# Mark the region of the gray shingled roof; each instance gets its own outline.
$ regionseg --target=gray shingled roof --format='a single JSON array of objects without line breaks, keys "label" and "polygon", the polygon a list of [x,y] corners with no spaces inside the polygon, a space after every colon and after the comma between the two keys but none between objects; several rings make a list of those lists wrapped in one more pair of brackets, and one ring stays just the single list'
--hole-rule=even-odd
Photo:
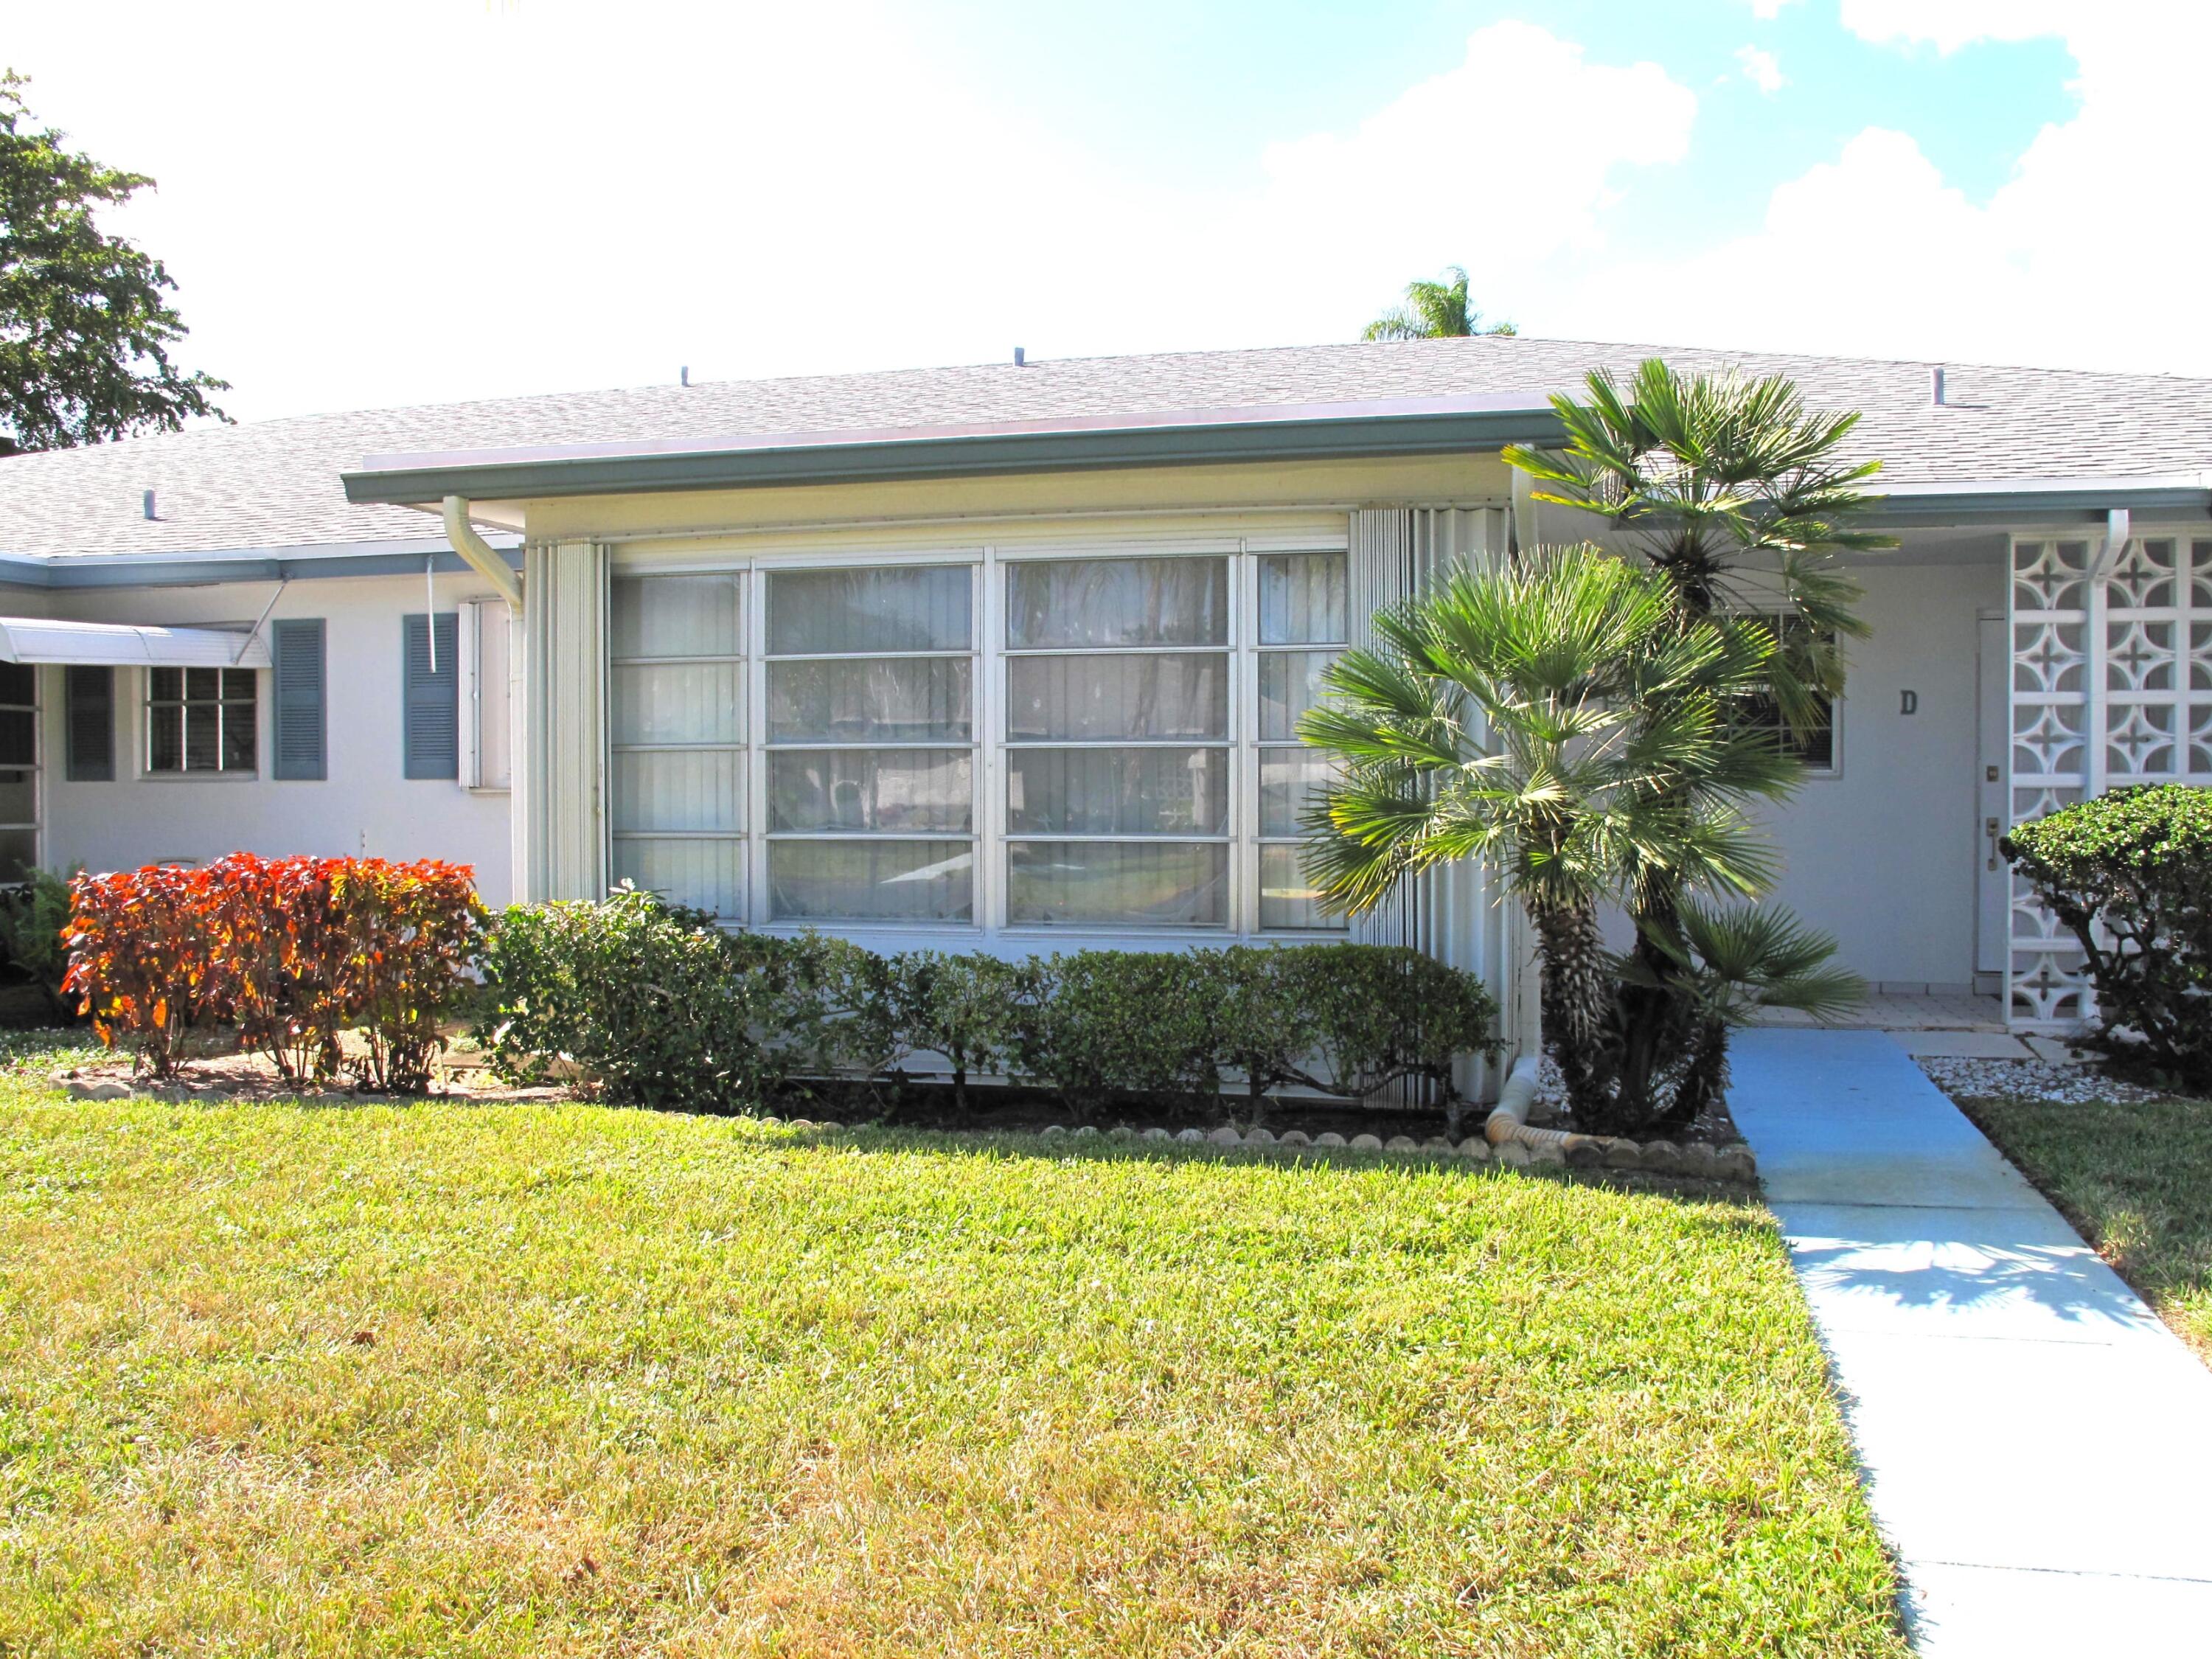
[{"label": "gray shingled roof", "polygon": [[[270,420],[0,460],[0,553],[58,556],[266,549],[435,535],[434,520],[408,508],[348,504],[339,477],[370,454],[832,431],[1571,389],[1595,367],[1623,372],[1652,354],[1686,369],[1790,374],[1814,406],[1863,411],[1855,447],[1885,461],[1887,479],[1902,485],[2162,477],[2212,471],[2212,380],[1957,365],[1948,369],[1947,407],[1933,404],[1929,364],[1481,336],[1475,338],[1080,359],[605,391]],[[159,520],[143,518],[143,493],[155,490]]]}]

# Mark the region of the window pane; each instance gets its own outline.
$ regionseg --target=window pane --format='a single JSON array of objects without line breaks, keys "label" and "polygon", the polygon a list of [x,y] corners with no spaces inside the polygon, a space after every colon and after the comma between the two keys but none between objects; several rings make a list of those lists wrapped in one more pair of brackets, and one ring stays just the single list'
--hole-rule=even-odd
[{"label": "window pane", "polygon": [[0,664],[0,703],[30,705],[36,702],[36,669],[33,665],[13,663]]},{"label": "window pane", "polygon": [[967,649],[970,645],[972,579],[969,568],[963,565],[779,573],[769,576],[769,651],[771,654],[887,653]]},{"label": "window pane", "polygon": [[898,742],[965,742],[970,735],[970,660],[957,659],[824,660],[773,663],[769,669],[769,720],[770,738],[778,741]]},{"label": "window pane", "polygon": [[1259,641],[1262,644],[1340,643],[1347,640],[1347,562],[1345,554],[1328,553],[1265,556],[1259,562]]},{"label": "window pane", "polygon": [[31,766],[36,763],[35,714],[26,708],[0,708],[0,766]]},{"label": "window pane", "polygon": [[1227,833],[1229,752],[1219,749],[1122,748],[1091,750],[1009,750],[1007,830],[1014,834],[1209,835]]},{"label": "window pane", "polygon": [[1262,741],[1296,740],[1298,718],[1319,702],[1324,695],[1322,676],[1340,653],[1333,651],[1269,653],[1258,658],[1259,736]]},{"label": "window pane", "polygon": [[1260,751],[1260,835],[1269,836],[1294,836],[1303,833],[1299,817],[1323,787],[1336,779],[1339,768],[1328,752],[1308,748],[1266,749]]},{"label": "window pane", "polygon": [[1015,562],[1008,566],[1008,644],[1013,647],[1219,644],[1227,641],[1228,588],[1225,559],[1187,557]]},{"label": "window pane", "polygon": [[28,770],[0,770],[0,823],[31,824],[35,823],[35,774]]},{"label": "window pane", "polygon": [[149,769],[155,771],[176,771],[183,769],[183,709],[176,703],[152,706],[148,711],[149,747]]},{"label": "window pane", "polygon": [[0,882],[14,882],[24,880],[36,864],[36,834],[31,829],[0,831]]},{"label": "window pane", "polygon": [[173,667],[149,669],[149,697],[154,701],[173,702],[181,699],[183,693],[183,670]]},{"label": "window pane", "polygon": [[617,881],[628,879],[639,887],[658,892],[671,901],[708,910],[728,921],[742,920],[744,896],[743,843],[738,841],[617,839],[611,843],[613,873]]},{"label": "window pane", "polygon": [[710,750],[617,751],[611,757],[613,825],[616,831],[668,830],[738,832],[742,830],[743,755]]},{"label": "window pane", "polygon": [[1009,842],[1009,921],[1024,924],[1083,923],[1121,927],[1222,927],[1226,918],[1228,848],[1221,844],[1171,844]]},{"label": "window pane", "polygon": [[769,848],[771,911],[777,920],[898,920],[967,921],[971,911],[973,852],[964,842],[775,842]]},{"label": "window pane", "polygon": [[1260,926],[1264,929],[1323,929],[1343,932],[1347,924],[1341,915],[1332,917],[1322,913],[1316,893],[1300,871],[1298,846],[1277,843],[1260,848]]},{"label": "window pane", "polygon": [[185,696],[190,700],[220,700],[222,671],[216,668],[192,667],[184,670]]},{"label": "window pane", "polygon": [[222,708],[222,769],[228,771],[250,772],[257,769],[258,757],[256,706],[250,702],[230,702]]},{"label": "window pane", "polygon": [[617,665],[611,670],[612,742],[617,743],[739,743],[744,740],[743,696],[744,667],[736,662],[662,665]]},{"label": "window pane", "polygon": [[1093,740],[1224,738],[1227,734],[1227,657],[1210,653],[1172,656],[1105,656],[1015,658],[1008,659],[1008,738],[1012,740]]},{"label": "window pane", "polygon": [[226,700],[236,702],[253,702],[257,696],[258,671],[247,669],[226,669],[222,671],[222,696]]},{"label": "window pane", "polygon": [[778,750],[770,756],[769,829],[779,831],[813,830],[969,833],[973,823],[971,766],[968,750],[942,749],[869,750]]},{"label": "window pane", "polygon": [[617,578],[611,584],[610,650],[612,656],[735,656],[744,653],[741,608],[742,575],[735,572],[705,574]]},{"label": "window pane", "polygon": [[185,708],[185,769],[188,771],[218,770],[220,761],[220,706],[219,702],[188,702]]}]

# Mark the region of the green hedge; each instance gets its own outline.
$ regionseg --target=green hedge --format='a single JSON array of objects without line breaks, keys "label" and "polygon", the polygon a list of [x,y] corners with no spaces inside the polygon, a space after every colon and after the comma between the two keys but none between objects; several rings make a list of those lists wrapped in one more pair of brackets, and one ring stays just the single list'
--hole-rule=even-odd
[{"label": "green hedge", "polygon": [[2000,842],[2002,853],[2084,948],[2109,1050],[2191,1087],[2212,1087],[2212,790],[2173,784],[2116,790],[2019,827]]},{"label": "green hedge", "polygon": [[1205,949],[1176,952],[1085,951],[1013,963],[988,955],[919,950],[884,957],[833,937],[725,933],[710,917],[625,887],[605,901],[512,907],[496,927],[485,962],[489,994],[479,1033],[496,1071],[522,1083],[572,1075],[609,1102],[688,1109],[744,1109],[794,1078],[899,1079],[921,1068],[951,1071],[957,1104],[965,1109],[973,1077],[1006,1077],[1056,1089],[1079,1119],[1127,1099],[1196,1102],[1237,1085],[1255,1103],[1293,1084],[1354,1099],[1407,1078],[1428,1080],[1448,1102],[1456,1055],[1496,1053],[1494,1002],[1477,979],[1409,950],[1352,945]]}]

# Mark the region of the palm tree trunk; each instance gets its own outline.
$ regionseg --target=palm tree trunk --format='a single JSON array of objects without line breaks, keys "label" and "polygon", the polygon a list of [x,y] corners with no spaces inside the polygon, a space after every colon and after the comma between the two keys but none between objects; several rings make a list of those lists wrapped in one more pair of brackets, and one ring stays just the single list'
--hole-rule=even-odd
[{"label": "palm tree trunk", "polygon": [[1560,905],[1529,906],[1541,957],[1540,1003],[1546,1047],[1559,1070],[1571,1111],[1579,1125],[1594,1125],[1609,1117],[1612,1103],[1607,1083],[1612,1070],[1609,1054],[1611,987],[1595,903],[1582,900]]}]

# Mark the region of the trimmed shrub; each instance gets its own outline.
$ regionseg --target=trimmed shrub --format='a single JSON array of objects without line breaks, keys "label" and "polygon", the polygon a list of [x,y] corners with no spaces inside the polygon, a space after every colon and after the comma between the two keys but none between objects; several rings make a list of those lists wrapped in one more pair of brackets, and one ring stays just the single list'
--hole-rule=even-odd
[{"label": "trimmed shrub", "polygon": [[1450,1098],[1454,1060],[1470,1052],[1494,1059],[1501,1046],[1493,1032],[1498,1012],[1494,999],[1478,978],[1410,948],[1347,944],[1298,946],[1274,952],[1285,982],[1278,1000],[1299,1010],[1310,1026],[1328,1089],[1360,1097],[1407,1079],[1425,1079]]},{"label": "trimmed shrub", "polygon": [[1023,1032],[1034,1028],[1048,979],[1042,965],[1033,962],[1009,963],[981,952],[956,955],[921,949],[896,954],[888,961],[887,995],[889,1022],[895,1039],[890,1068],[900,1069],[918,1053],[941,1055],[950,1066],[957,1109],[966,1110],[971,1074],[1006,1074],[1017,1069],[1015,1055]]},{"label": "trimmed shrub", "polygon": [[65,989],[78,999],[104,1042],[131,1047],[140,1067],[161,1077],[174,1073],[182,1033],[193,1023],[234,1022],[241,1048],[269,1054],[283,1077],[296,1082],[328,1080],[341,1069],[340,1031],[359,1027],[366,1051],[343,1065],[366,1086],[418,1091],[428,1084],[431,1061],[443,1041],[440,1028],[468,994],[484,920],[469,867],[435,861],[261,857],[237,853],[197,871],[156,866],[74,880]]},{"label": "trimmed shrub", "polygon": [[771,977],[757,956],[750,965],[709,913],[674,906],[625,884],[603,902],[576,901],[508,908],[491,933],[484,963],[490,1003],[478,1030],[493,1067],[508,1079],[532,1085],[571,1072],[583,1091],[611,1103],[693,1110],[725,1109],[757,1097],[769,1061],[758,1036]]},{"label": "trimmed shrub", "polygon": [[2018,827],[2000,842],[2001,851],[2083,947],[2108,1050],[2197,1088],[2212,1087],[2212,790],[2176,784],[2118,789]]},{"label": "trimmed shrub", "polygon": [[1134,1094],[1159,1097],[1211,1097],[1218,1091],[1221,1045],[1212,952],[1145,952],[1094,950],[1060,956],[1042,965],[1041,995],[1018,1034],[1015,1044],[1019,1071],[1058,1089],[1077,1116],[1092,1116],[1115,1095]]}]

